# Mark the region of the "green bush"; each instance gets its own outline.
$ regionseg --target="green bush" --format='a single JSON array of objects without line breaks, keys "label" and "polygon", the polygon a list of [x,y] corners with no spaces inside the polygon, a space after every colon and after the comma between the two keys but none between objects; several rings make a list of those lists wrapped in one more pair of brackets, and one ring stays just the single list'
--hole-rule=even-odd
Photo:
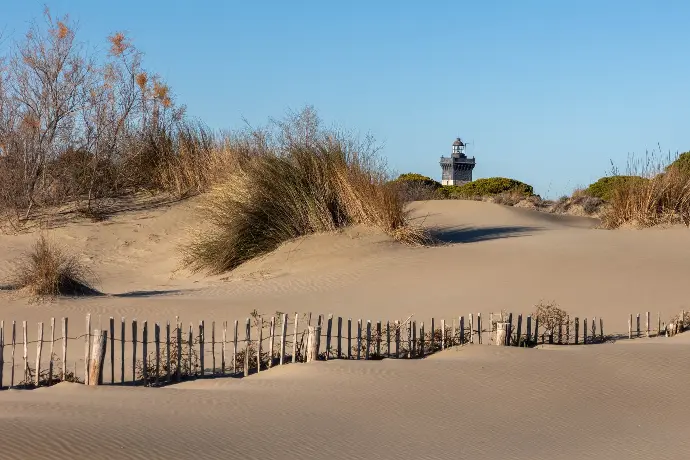
[{"label": "green bush", "polygon": [[639,176],[631,176],[617,175],[615,176],[611,176],[603,177],[588,186],[588,188],[584,191],[587,195],[609,201],[613,198],[613,192],[616,188],[628,185],[643,185],[647,179]]},{"label": "green bush", "polygon": [[400,175],[394,182],[413,182],[422,185],[432,187],[438,189],[442,187],[440,183],[429,177],[416,173],[406,173]]},{"label": "green bush", "polygon": [[446,196],[453,198],[468,198],[484,196],[493,196],[508,192],[528,197],[534,195],[533,187],[517,180],[500,177],[494,177],[492,178],[478,179],[460,186],[443,186],[443,191]]}]

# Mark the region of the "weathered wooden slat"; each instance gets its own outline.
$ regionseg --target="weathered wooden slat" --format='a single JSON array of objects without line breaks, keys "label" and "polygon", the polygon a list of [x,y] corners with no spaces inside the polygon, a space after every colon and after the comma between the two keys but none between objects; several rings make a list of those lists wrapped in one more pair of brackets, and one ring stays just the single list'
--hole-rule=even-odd
[{"label": "weathered wooden slat", "polygon": [[110,353],[111,375],[111,383],[115,383],[115,331],[114,318],[110,316],[109,321],[110,345]]},{"label": "weathered wooden slat", "polygon": [[362,335],[362,320],[358,318],[357,333],[357,352],[356,359],[359,360],[361,359],[361,355]]},{"label": "weathered wooden slat", "polygon": [[183,352],[182,329],[182,324],[179,320],[179,317],[176,317],[176,335],[177,343],[176,350],[177,354],[176,358],[176,378],[177,382],[181,382]]},{"label": "weathered wooden slat", "polygon": [[528,315],[526,319],[526,340],[527,346],[531,345],[532,335],[532,316]]},{"label": "weathered wooden slat", "polygon": [[89,385],[89,361],[91,353],[90,346],[91,348],[91,315],[87,313],[86,318],[86,324],[85,343],[84,366],[84,381],[86,385]]},{"label": "weathered wooden slat", "polygon": [[[429,354],[434,353],[435,341],[435,320],[432,316],[431,321],[430,346],[429,351]],[[422,338],[424,338],[424,335],[422,335]]]},{"label": "weathered wooden slat", "polygon": [[478,313],[477,316],[477,327],[478,343],[481,344],[482,344],[482,328],[481,313]]},{"label": "weathered wooden slat", "polygon": [[424,322],[420,322],[420,329],[419,346],[419,350],[418,357],[423,358],[425,354],[425,337]]},{"label": "weathered wooden slat", "polygon": [[10,388],[14,388],[15,384],[15,363],[16,341],[16,321],[12,320],[12,333],[11,344],[12,348],[11,365],[11,375]]},{"label": "weathered wooden slat", "polygon": [[308,326],[307,342],[306,349],[306,362],[309,363],[318,360],[318,353],[320,336],[321,332],[321,325],[320,323],[315,326]]},{"label": "weathered wooden slat", "polygon": [[121,378],[121,384],[124,385],[125,381],[125,349],[126,339],[125,341],[126,336],[125,332],[126,326],[124,317],[122,317],[121,320]]},{"label": "weathered wooden slat", "polygon": [[4,357],[5,336],[4,325],[4,320],[0,320],[0,391],[3,387],[3,383]]},{"label": "weathered wooden slat", "polygon": [[212,375],[216,375],[216,363],[215,342],[215,321],[212,321],[211,338],[211,342],[212,364]]},{"label": "weathered wooden slat", "polygon": [[[516,336],[517,342],[517,346],[520,347],[522,342],[522,314],[518,314],[517,323],[517,338]],[[508,339],[510,343],[510,338],[508,338]]]},{"label": "weathered wooden slat", "polygon": [[24,373],[23,381],[25,385],[29,382],[29,372],[28,353],[28,349],[27,326],[27,322],[23,320],[23,375]]},{"label": "weathered wooden slat", "polygon": [[232,366],[233,364],[233,374],[237,374],[237,360],[238,338],[238,331],[239,321],[235,319],[234,326],[233,351]]},{"label": "weathered wooden slat", "polygon": [[636,317],[636,336],[639,338],[641,335],[640,318],[640,314],[638,313]]},{"label": "weathered wooden slat", "polygon": [[412,344],[410,349],[411,351],[411,357],[417,355],[417,336],[416,338],[417,330],[416,321],[411,322],[412,328],[412,335],[411,333],[412,340]]},{"label": "weathered wooden slat", "polygon": [[574,321],[575,335],[575,343],[576,345],[579,344],[579,317],[575,317]]},{"label": "weathered wooden slat", "polygon": [[535,345],[539,344],[538,343],[539,335],[539,316],[535,317],[535,321],[534,338]]},{"label": "weathered wooden slat", "polygon": [[442,319],[441,322],[441,350],[445,350],[446,342],[445,322],[445,319]]},{"label": "weathered wooden slat", "polygon": [[629,317],[628,321],[628,325],[629,339],[632,339],[632,314],[630,314]]},{"label": "weathered wooden slat", "polygon": [[332,327],[333,315],[329,313],[327,322],[326,343],[326,352],[325,359],[328,360],[331,352],[331,341]]},{"label": "weathered wooden slat", "polygon": [[496,322],[496,334],[495,345],[503,347],[507,346],[508,341],[507,336],[509,328],[509,323],[505,322]]},{"label": "weathered wooden slat", "polygon": [[298,330],[299,314],[295,313],[294,327],[293,344],[292,363],[296,363],[297,356],[298,352]]},{"label": "weathered wooden slat", "polygon": [[646,337],[649,338],[650,336],[650,313],[648,310],[646,313]]},{"label": "weathered wooden slat", "polygon": [[279,365],[283,365],[286,353],[287,328],[288,319],[288,315],[284,313],[282,316],[281,331],[280,355]]},{"label": "weathered wooden slat", "polygon": [[257,359],[257,365],[256,363],[257,373],[261,372],[261,357],[262,351],[263,329],[263,320],[260,316],[257,325],[258,330],[257,345],[256,355]]},{"label": "weathered wooden slat", "polygon": [[370,356],[371,342],[371,321],[367,319],[366,334],[366,345],[365,356],[365,360],[369,360]]},{"label": "weathered wooden slat", "polygon": [[171,382],[171,376],[172,372],[171,367],[171,329],[170,322],[168,319],[166,322],[166,382],[169,383]]},{"label": "weathered wooden slat", "polygon": [[509,312],[508,324],[507,325],[505,342],[506,341],[505,345],[509,347],[511,338],[513,331],[513,314]]},{"label": "weathered wooden slat", "polygon": [[155,386],[159,386],[160,382],[160,326],[158,322],[154,322],[154,335],[155,357],[156,361],[155,366],[156,371],[155,376]]},{"label": "weathered wooden slat", "polygon": [[[49,370],[48,381],[48,386],[52,385],[53,381],[54,363],[54,353],[55,331],[55,318],[51,316],[51,325],[50,348]],[[2,386],[1,377],[0,379],[0,389]],[[1,355],[1,349],[0,352]]]},{"label": "weathered wooden slat", "polygon": [[473,319],[473,315],[471,312],[468,316],[469,325],[470,333],[470,344],[474,344],[474,338]]},{"label": "weathered wooden slat", "polygon": [[605,339],[604,331],[603,326],[603,320],[600,316],[599,323],[600,321],[600,340],[603,342]]},{"label": "weathered wooden slat", "polygon": [[382,334],[381,321],[377,321],[376,326],[376,354],[377,358],[381,358],[381,340]]},{"label": "weathered wooden slat", "polygon": [[92,354],[90,358],[89,381],[89,385],[95,386],[103,384],[103,370],[106,351],[107,339],[107,331],[101,331],[97,329],[94,331],[93,338]]},{"label": "weathered wooden slat", "polygon": [[386,321],[386,344],[387,342],[386,349],[386,355],[389,359],[390,358],[391,354],[391,338],[390,321]]},{"label": "weathered wooden slat", "polygon": [[223,324],[222,342],[221,355],[221,375],[225,375],[226,371],[226,361],[227,327],[227,321],[224,321]]},{"label": "weathered wooden slat", "polygon": [[66,380],[67,368],[67,361],[68,329],[68,318],[63,316],[62,321],[62,345],[63,349],[62,354],[62,365],[61,380],[64,381]]},{"label": "weathered wooden slat", "polygon": [[144,320],[142,326],[142,352],[143,374],[143,378],[145,386],[149,384],[148,379],[149,375],[148,374],[148,331],[147,320]]},{"label": "weathered wooden slat", "polygon": [[400,357],[400,338],[401,340],[400,333],[400,321],[396,319],[395,324],[395,357],[399,359]]},{"label": "weathered wooden slat", "polygon": [[275,328],[275,316],[272,316],[270,323],[269,338],[268,367],[271,369],[274,355],[274,350]]},{"label": "weathered wooden slat", "polygon": [[188,351],[188,374],[191,378],[192,375],[196,376],[196,362],[194,361],[193,348],[194,341],[193,332],[193,323],[190,322],[188,333],[188,339],[187,343]]},{"label": "weathered wooden slat", "polygon": [[583,318],[583,344],[587,345],[587,337],[588,333],[587,328],[587,317]]},{"label": "weathered wooden slat", "polygon": [[339,316],[337,319],[337,342],[336,346],[337,352],[337,358],[340,359],[342,358],[342,317]]},{"label": "weathered wooden slat", "polygon": [[43,342],[43,336],[44,326],[43,322],[38,323],[37,344],[36,362],[34,383],[37,388],[40,384],[41,362],[41,358]]},{"label": "weathered wooden slat", "polygon": [[460,316],[459,319],[459,344],[464,346],[465,342],[465,323],[464,316]]},{"label": "weathered wooden slat", "polygon": [[204,320],[199,321],[199,352],[200,370],[200,374],[203,378],[205,374],[205,337],[204,324]]}]

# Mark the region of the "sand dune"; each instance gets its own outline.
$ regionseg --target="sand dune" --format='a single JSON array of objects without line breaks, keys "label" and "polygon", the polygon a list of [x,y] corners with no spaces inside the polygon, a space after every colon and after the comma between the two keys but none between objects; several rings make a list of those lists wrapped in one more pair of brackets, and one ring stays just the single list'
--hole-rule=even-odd
[{"label": "sand dune", "polygon": [[[69,384],[29,391],[0,391],[0,458],[70,458],[89,454],[89,458],[325,458],[342,459],[375,458],[686,458],[689,429],[683,406],[690,402],[683,386],[690,365],[684,357],[685,334],[673,338],[587,347],[530,350],[477,346],[447,351],[421,361],[334,362],[287,366],[244,379],[221,379],[190,382],[162,389],[86,387]],[[336,234],[316,235],[288,243],[273,253],[244,265],[230,275],[209,277],[177,271],[177,246],[186,239],[186,228],[195,223],[195,199],[170,206],[121,214],[104,223],[74,222],[53,230],[53,237],[84,255],[99,275],[104,296],[33,305],[13,292],[0,292],[0,317],[6,321],[48,321],[50,317],[69,316],[80,332],[84,314],[157,320],[210,321],[243,320],[253,308],[263,313],[300,311],[384,321],[413,317],[420,321],[507,310],[527,314],[539,300],[554,300],[572,315],[604,318],[608,333],[627,331],[627,318],[630,313],[659,312],[664,320],[690,306],[683,288],[690,273],[690,232],[685,228],[610,231],[597,229],[596,219],[553,215],[479,202],[445,201],[414,203],[414,216],[448,244],[432,248],[407,248],[376,231],[358,227]],[[9,272],[6,263],[28,248],[36,235],[0,236],[0,279]]]}]

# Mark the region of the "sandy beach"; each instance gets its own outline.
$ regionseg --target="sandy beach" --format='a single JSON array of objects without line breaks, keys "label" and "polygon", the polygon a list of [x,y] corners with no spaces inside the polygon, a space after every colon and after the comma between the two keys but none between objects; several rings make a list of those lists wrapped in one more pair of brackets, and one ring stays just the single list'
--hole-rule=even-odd
[{"label": "sandy beach", "polygon": [[[161,388],[91,387],[69,383],[33,390],[0,391],[0,458],[54,458],[249,458],[263,459],[319,458],[342,459],[460,458],[563,459],[586,458],[686,458],[689,430],[685,408],[690,401],[684,386],[690,365],[685,357],[688,339],[684,334],[671,338],[652,338],[580,347],[503,348],[477,344],[449,349],[421,360],[335,361],[288,365],[244,378],[202,379]],[[375,321],[447,319],[506,310],[527,316],[539,301],[555,301],[572,316],[603,318],[607,334],[627,333],[627,317],[649,311],[667,321],[682,309],[690,310],[684,289],[690,270],[688,228],[599,230],[595,219],[555,215],[473,201],[434,201],[413,203],[415,221],[431,228],[447,244],[430,248],[411,248],[396,243],[378,231],[357,227],[338,233],[309,236],[283,245],[280,249],[227,275],[208,277],[179,270],[178,245],[187,239],[187,228],[197,222],[195,198],[183,202],[116,215],[106,222],[75,221],[54,229],[50,236],[79,253],[98,275],[103,296],[33,304],[18,292],[0,291],[0,317],[5,323],[27,321],[34,335],[36,323],[66,316],[81,334],[84,315],[91,313],[96,328],[110,317],[157,321],[243,321],[254,308],[262,314],[306,312]],[[0,235],[0,280],[9,274],[9,262],[31,247],[36,234]]]}]

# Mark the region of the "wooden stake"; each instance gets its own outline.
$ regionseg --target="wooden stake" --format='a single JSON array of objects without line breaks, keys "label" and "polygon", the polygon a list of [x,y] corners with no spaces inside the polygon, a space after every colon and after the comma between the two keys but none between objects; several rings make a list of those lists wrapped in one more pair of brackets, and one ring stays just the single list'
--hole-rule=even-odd
[{"label": "wooden stake", "polygon": [[188,339],[187,343],[188,351],[188,370],[189,370],[188,374],[191,378],[192,375],[196,376],[196,362],[194,361],[193,350],[193,323],[190,322],[188,333]]},{"label": "wooden stake", "polygon": [[482,332],[481,317],[481,313],[478,313],[477,316],[477,327],[478,343],[481,344],[482,344]]},{"label": "wooden stake", "polygon": [[14,388],[15,376],[15,360],[16,338],[16,323],[13,319],[12,324],[12,343],[11,341],[12,349],[12,357],[11,361],[12,365],[11,370],[11,379],[10,388]]},{"label": "wooden stake", "polygon": [[417,340],[416,336],[417,332],[416,321],[412,321],[414,322],[410,323],[411,329],[411,338],[410,353],[410,357],[415,356],[417,353]]},{"label": "wooden stake", "polygon": [[215,344],[215,321],[212,321],[212,339],[211,343],[212,357],[212,375],[216,375],[216,365]]},{"label": "wooden stake", "polygon": [[506,338],[506,346],[509,346],[513,331],[513,314],[509,313]]},{"label": "wooden stake", "polygon": [[592,319],[591,332],[592,342],[596,342],[597,335],[596,332],[596,317],[593,317]]},{"label": "wooden stake", "polygon": [[262,350],[263,330],[263,321],[262,317],[259,317],[259,321],[257,326],[258,328],[257,352],[257,373],[261,372],[261,354]]},{"label": "wooden stake", "polygon": [[23,359],[24,377],[23,381],[25,385],[29,383],[29,376],[28,351],[27,327],[26,321],[23,321]]},{"label": "wooden stake", "polygon": [[429,352],[430,354],[434,353],[435,343],[435,320],[432,316],[431,320],[431,324],[430,345]]},{"label": "wooden stake", "polygon": [[126,326],[124,316],[121,319],[121,384],[124,385],[125,381],[125,343],[126,345],[125,338],[125,330]]},{"label": "wooden stake", "polygon": [[281,330],[280,352],[280,356],[279,365],[284,365],[284,359],[286,352],[286,340],[287,328],[288,316],[284,313],[282,317]]},{"label": "wooden stake", "polygon": [[472,344],[474,343],[474,339],[473,320],[473,315],[471,312],[468,317],[469,321],[470,337],[470,344]]},{"label": "wooden stake", "polygon": [[377,321],[376,328],[376,354],[377,358],[381,358],[381,335],[382,337],[381,321]]},{"label": "wooden stake", "polygon": [[424,322],[420,322],[420,334],[419,343],[420,343],[419,350],[419,354],[418,354],[420,358],[424,358],[425,350],[425,337],[424,326]]},{"label": "wooden stake", "polygon": [[292,363],[295,363],[297,358],[297,350],[298,344],[297,340],[298,334],[298,326],[299,314],[295,313],[294,329],[293,346]]},{"label": "wooden stake", "polygon": [[632,339],[632,314],[630,314],[628,322],[628,325],[629,339]]},{"label": "wooden stake", "polygon": [[149,384],[148,379],[148,329],[147,322],[145,319],[142,326],[142,355],[143,371],[143,375],[144,385],[146,386]]},{"label": "wooden stake", "polygon": [[583,344],[587,344],[587,318],[583,318]]},{"label": "wooden stake", "polygon": [[320,323],[315,326],[308,326],[306,361],[307,363],[318,360],[320,335],[321,333],[321,327]]},{"label": "wooden stake", "polygon": [[535,322],[534,335],[534,342],[536,346],[538,344],[539,334],[539,318],[538,316],[534,318]]},{"label": "wooden stake", "polygon": [[569,315],[567,315],[566,318],[566,336],[565,343],[568,344],[570,343],[570,322]]},{"label": "wooden stake", "polygon": [[352,355],[351,351],[352,345],[351,346],[352,336],[352,329],[351,331],[352,322],[351,318],[348,318],[347,337],[347,360],[351,359]]},{"label": "wooden stake", "polygon": [[600,316],[599,320],[600,326],[600,338],[602,342],[606,339],[605,338],[603,327],[603,320]]},{"label": "wooden stake", "polygon": [[366,340],[365,360],[369,360],[370,355],[371,339],[371,321],[367,319]]},{"label": "wooden stake", "polygon": [[660,313],[658,313],[658,321],[657,336],[660,336],[661,334],[661,324]]},{"label": "wooden stake", "polygon": [[105,358],[107,339],[107,331],[101,331],[97,329],[94,331],[93,338],[94,336],[93,343],[92,354],[90,359],[89,380],[89,385],[95,386],[103,384],[103,366]]},{"label": "wooden stake", "polygon": [[400,358],[400,323],[397,319],[395,322],[395,356],[396,358]]},{"label": "wooden stake", "polygon": [[449,346],[453,346],[457,343],[456,340],[456,322],[454,317],[452,320],[451,332],[451,336],[450,339]]},{"label": "wooden stake", "polygon": [[177,345],[176,349],[177,353],[176,368],[176,378],[177,382],[181,382],[181,376],[182,368],[181,370],[183,344],[182,339],[182,324],[179,320],[179,317],[176,317],[176,331]]},{"label": "wooden stake", "polygon": [[361,356],[362,335],[362,320],[358,318],[357,333],[357,360],[360,360]]},{"label": "wooden stake", "polygon": [[115,343],[114,322],[114,318],[110,316],[109,321],[110,343],[110,353],[111,375],[111,383],[115,383],[115,361],[114,363],[115,357]]},{"label": "wooden stake", "polygon": [[640,321],[640,317],[639,312],[636,316],[636,336],[639,338],[641,334]]},{"label": "wooden stake", "polygon": [[579,317],[575,317],[574,323],[575,331],[575,343],[576,345],[579,344]]},{"label": "wooden stake", "polygon": [[386,323],[386,355],[389,359],[391,355],[391,338],[390,327],[390,323],[388,320]]},{"label": "wooden stake", "polygon": [[86,385],[89,385],[89,361],[91,353],[90,346],[91,348],[91,315],[87,313],[86,318],[86,325],[85,344],[84,367],[84,381]]},{"label": "wooden stake", "polygon": [[237,370],[237,358],[238,336],[238,320],[235,320],[234,323],[233,349],[232,362],[233,370],[233,374],[236,374]]},{"label": "wooden stake", "polygon": [[42,352],[43,338],[43,322],[38,323],[37,346],[36,364],[35,375],[35,379],[34,383],[37,388],[40,382],[41,357]]},{"label": "wooden stake", "polygon": [[251,327],[250,320],[251,319],[247,318],[245,328],[245,344],[244,363],[244,367],[243,372],[245,377],[249,375],[249,363],[250,343],[250,339]]},{"label": "wooden stake", "polygon": [[155,354],[156,360],[156,369],[155,382],[155,386],[159,386],[160,380],[160,326],[158,322],[155,322],[154,327]]},{"label": "wooden stake", "polygon": [[528,315],[526,319],[526,342],[528,346],[531,344],[531,339],[532,335],[531,332],[532,320],[532,316]]},{"label": "wooden stake", "polygon": [[[516,336],[517,342],[517,346],[520,347],[521,345],[521,341],[522,321],[522,314],[518,314],[517,323],[517,338]],[[510,338],[508,338],[509,343],[508,343],[510,346]]]},{"label": "wooden stake", "polygon": [[[49,365],[48,386],[52,385],[53,381],[54,361],[54,352],[55,330],[55,318],[51,316],[51,327],[50,350]],[[0,372],[0,389],[2,386],[1,370]],[[1,346],[0,348],[0,354],[2,354]],[[2,361],[2,358],[0,358],[0,361]],[[1,324],[0,328],[2,328]]]},{"label": "wooden stake", "polygon": [[508,341],[507,336],[509,327],[509,323],[503,322],[497,322],[496,325],[496,336],[495,345],[505,347]]},{"label": "wooden stake", "polygon": [[648,310],[646,313],[646,335],[648,339],[650,336],[650,313]]},{"label": "wooden stake", "polygon": [[221,375],[225,375],[226,367],[226,354],[227,332],[227,321],[224,321],[223,324],[222,345],[221,352]]},{"label": "wooden stake", "polygon": [[171,376],[172,372],[171,367],[171,331],[170,322],[168,319],[166,322],[166,379],[167,383],[171,383]]},{"label": "wooden stake", "polygon": [[464,345],[465,343],[465,327],[464,316],[460,316],[459,321],[459,341],[460,345]]},{"label": "wooden stake", "polygon": [[341,346],[342,334],[342,317],[339,316],[337,319],[337,358],[340,359],[342,358],[342,350]]},{"label": "wooden stake", "polygon": [[441,330],[442,328],[441,335],[441,350],[445,350],[446,341],[445,324],[445,319],[442,319],[441,322]]},{"label": "wooden stake", "polygon": [[204,322],[202,319],[199,323],[199,349],[200,371],[201,377],[204,377],[205,373],[205,341],[204,326]]},{"label": "wooden stake", "polygon": [[328,318],[327,324],[326,343],[326,352],[325,359],[328,360],[331,352],[331,341],[332,327],[333,315],[329,313]]},{"label": "wooden stake", "polygon": [[66,375],[67,371],[66,370],[67,356],[68,334],[68,318],[63,316],[62,321],[62,344],[63,348],[62,355],[62,371],[61,380],[64,381],[66,380]]}]

